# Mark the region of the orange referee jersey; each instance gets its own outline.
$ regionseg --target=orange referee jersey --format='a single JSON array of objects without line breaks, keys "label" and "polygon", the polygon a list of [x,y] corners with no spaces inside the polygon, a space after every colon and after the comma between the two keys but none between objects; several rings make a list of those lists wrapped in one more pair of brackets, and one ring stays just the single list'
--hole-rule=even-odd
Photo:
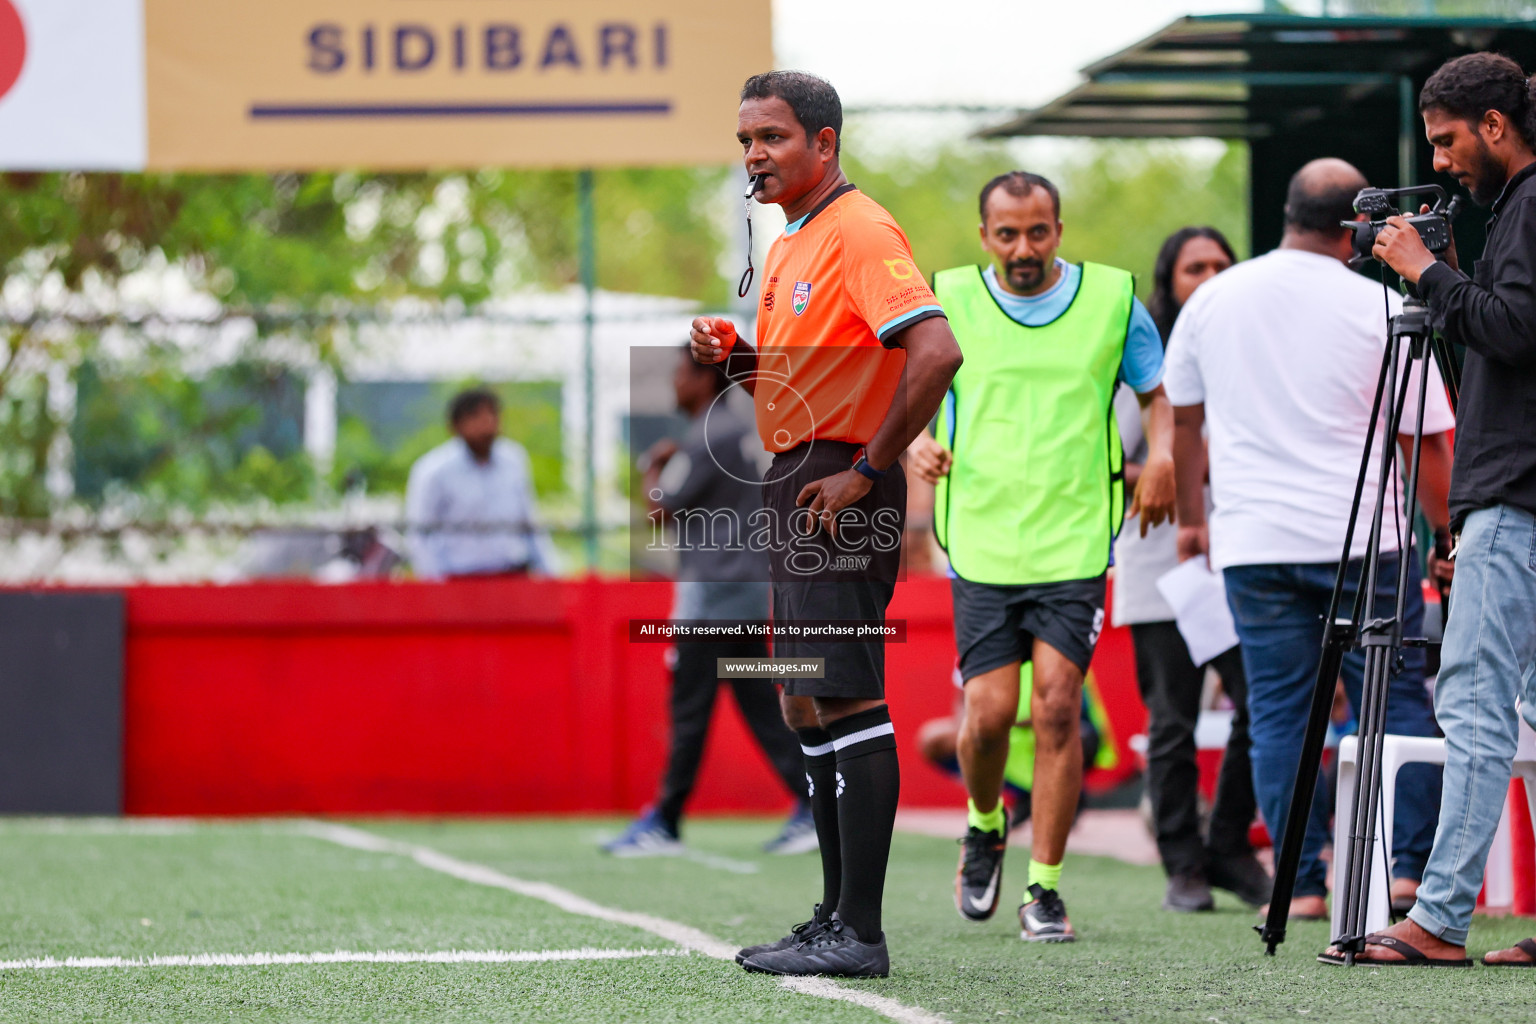
[{"label": "orange referee jersey", "polygon": [[756,420],[765,449],[778,453],[812,439],[867,443],[883,420],[900,385],[906,354],[893,340],[900,331],[921,319],[944,315],[927,282],[917,270],[904,232],[883,208],[848,183],[788,229],[769,249],[758,316],[759,362],[755,390]]}]

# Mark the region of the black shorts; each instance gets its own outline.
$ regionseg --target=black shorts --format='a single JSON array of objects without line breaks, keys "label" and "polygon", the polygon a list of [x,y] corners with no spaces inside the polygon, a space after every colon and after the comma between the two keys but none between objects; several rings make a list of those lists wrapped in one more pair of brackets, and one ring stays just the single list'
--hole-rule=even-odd
[{"label": "black shorts", "polygon": [[[860,501],[849,507],[858,513],[842,512],[837,540],[819,527],[808,537],[802,532],[810,517],[795,502],[804,484],[850,469],[860,446],[842,442],[819,441],[777,454],[763,482],[764,504],[776,532],[769,556],[772,614],[776,626],[830,620],[883,622],[900,571],[901,543],[905,522],[906,484],[900,464],[894,464]],[[774,641],[775,658],[824,658],[824,678],[785,679],[785,694],[829,698],[881,699],[884,695],[884,642],[876,641],[797,640],[780,637]]]},{"label": "black shorts", "polygon": [[1031,661],[1033,639],[1045,641],[1086,673],[1105,619],[1106,576],[1102,574],[1095,578],[1046,584],[1012,586],[984,584],[957,578],[951,580],[955,628],[961,678],[966,680],[1016,661]]}]

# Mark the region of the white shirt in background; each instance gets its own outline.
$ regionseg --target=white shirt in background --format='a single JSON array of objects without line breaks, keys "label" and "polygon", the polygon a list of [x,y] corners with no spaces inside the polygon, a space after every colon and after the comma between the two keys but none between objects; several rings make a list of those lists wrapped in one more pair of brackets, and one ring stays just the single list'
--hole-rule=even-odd
[{"label": "white shirt in background", "polygon": [[[1114,626],[1174,621],[1174,612],[1156,587],[1156,580],[1179,565],[1176,550],[1177,525],[1166,523],[1149,529],[1145,537],[1141,537],[1139,519],[1127,516],[1114,546],[1115,571],[1111,615]],[[1117,388],[1114,407],[1127,462],[1144,463],[1148,453],[1139,401],[1131,388]]]},{"label": "white shirt in background", "polygon": [[424,454],[412,467],[407,484],[406,511],[409,528],[407,536],[412,566],[417,576],[426,579],[524,569],[550,576],[558,571],[557,555],[547,532],[539,525],[528,455],[522,446],[506,438],[495,439],[488,462],[479,463],[463,440],[456,437]]},{"label": "white shirt in background", "polygon": [[[1296,250],[1278,250],[1235,266],[1200,286],[1180,313],[1169,341],[1164,385],[1174,407],[1204,403],[1209,442],[1211,496],[1210,539],[1212,568],[1251,564],[1335,563],[1341,552],[1386,340],[1388,315],[1400,312],[1401,298],[1330,257]],[[1364,556],[1370,515],[1375,500],[1384,423],[1379,426],[1350,557]],[[1423,426],[1426,436],[1449,430],[1455,425],[1438,372],[1432,364]],[[1408,530],[1399,512],[1395,531],[1391,510],[1404,508],[1401,479],[1389,497],[1381,550],[1395,551]],[[1402,427],[1411,433],[1417,393],[1416,371]]]}]

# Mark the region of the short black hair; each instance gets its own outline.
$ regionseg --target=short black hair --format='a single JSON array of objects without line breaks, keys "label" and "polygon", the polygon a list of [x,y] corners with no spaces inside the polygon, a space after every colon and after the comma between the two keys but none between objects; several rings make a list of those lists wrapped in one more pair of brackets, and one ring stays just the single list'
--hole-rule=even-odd
[{"label": "short black hair", "polygon": [[810,73],[798,71],[772,71],[751,76],[745,81],[740,94],[740,100],[778,98],[785,102],[806,132],[808,144],[824,128],[832,128],[836,135],[834,155],[840,154],[843,118],[840,99],[834,87],[826,80]]},{"label": "short black hair", "polygon": [[450,424],[455,426],[481,409],[488,406],[495,412],[499,413],[501,408],[500,398],[492,391],[482,386],[463,390],[453,397],[448,405],[448,416]]},{"label": "short black hair", "polygon": [[1530,84],[1526,74],[1518,63],[1508,56],[1489,52],[1478,52],[1451,59],[1434,72],[1426,82],[1419,96],[1419,112],[1437,109],[1474,125],[1490,110],[1499,111],[1510,120],[1528,147],[1536,146],[1536,104],[1532,101]]},{"label": "short black hair", "polygon": [[993,191],[999,188],[1016,197],[1025,198],[1034,188],[1043,188],[1051,198],[1054,216],[1059,220],[1061,208],[1059,190],[1051,181],[1040,175],[1020,170],[1015,170],[998,175],[986,183],[981,190],[979,200],[979,211],[983,223],[985,223],[987,202]]},{"label": "short black hair", "polygon": [[1308,188],[1302,172],[1298,171],[1289,182],[1284,210],[1284,225],[1289,228],[1332,236],[1338,236],[1347,230],[1341,223],[1355,218],[1354,201],[1359,191],[1359,185],[1331,185],[1313,190]]},{"label": "short black hair", "polygon": [[693,368],[696,373],[709,373],[712,379],[713,393],[718,396],[728,389],[735,382],[726,374],[724,361],[716,364],[706,364],[697,362],[692,356],[692,347],[690,342],[684,342],[680,347],[680,353]]}]

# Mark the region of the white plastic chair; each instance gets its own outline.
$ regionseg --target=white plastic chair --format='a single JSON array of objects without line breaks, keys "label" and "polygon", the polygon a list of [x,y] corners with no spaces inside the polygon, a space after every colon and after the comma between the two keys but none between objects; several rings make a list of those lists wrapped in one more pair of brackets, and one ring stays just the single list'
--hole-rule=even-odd
[{"label": "white plastic chair", "polygon": [[[1489,859],[1485,877],[1485,903],[1492,907],[1508,907],[1514,904],[1513,855],[1510,806],[1507,798],[1506,805]],[[1512,776],[1522,780],[1531,821],[1536,822],[1536,734],[1521,716],[1519,741],[1512,767]]]},{"label": "white plastic chair", "polygon": [[[1377,817],[1376,842],[1370,849],[1369,900],[1366,916],[1366,930],[1368,934],[1386,927],[1390,921],[1389,882],[1382,866],[1391,862],[1392,852],[1388,837],[1392,836],[1396,781],[1399,770],[1409,763],[1445,764],[1445,740],[1438,738],[1387,734],[1383,739],[1381,775],[1381,808]],[[1334,894],[1332,917],[1332,934],[1336,939],[1342,931],[1344,904],[1337,896],[1349,869],[1350,852],[1349,835],[1353,823],[1355,786],[1357,772],[1357,736],[1343,737],[1339,746],[1334,839]]]},{"label": "white plastic chair", "polygon": [[[1376,844],[1371,851],[1370,898],[1366,918],[1367,933],[1385,928],[1389,922],[1389,883],[1381,866],[1391,862],[1392,851],[1388,839],[1392,834],[1396,776],[1403,765],[1414,763],[1445,764],[1445,740],[1437,738],[1386,735],[1383,740],[1381,808],[1377,823]],[[1350,854],[1348,836],[1354,814],[1357,738],[1351,735],[1341,740],[1335,814],[1334,861],[1335,894],[1347,870]],[[1509,804],[1507,799],[1485,870],[1484,903],[1490,907],[1507,907],[1513,903],[1513,866]],[[1523,779],[1532,820],[1536,822],[1536,734],[1522,717],[1512,776]],[[1333,936],[1338,937],[1342,927],[1342,903],[1335,898],[1332,914]]]}]

